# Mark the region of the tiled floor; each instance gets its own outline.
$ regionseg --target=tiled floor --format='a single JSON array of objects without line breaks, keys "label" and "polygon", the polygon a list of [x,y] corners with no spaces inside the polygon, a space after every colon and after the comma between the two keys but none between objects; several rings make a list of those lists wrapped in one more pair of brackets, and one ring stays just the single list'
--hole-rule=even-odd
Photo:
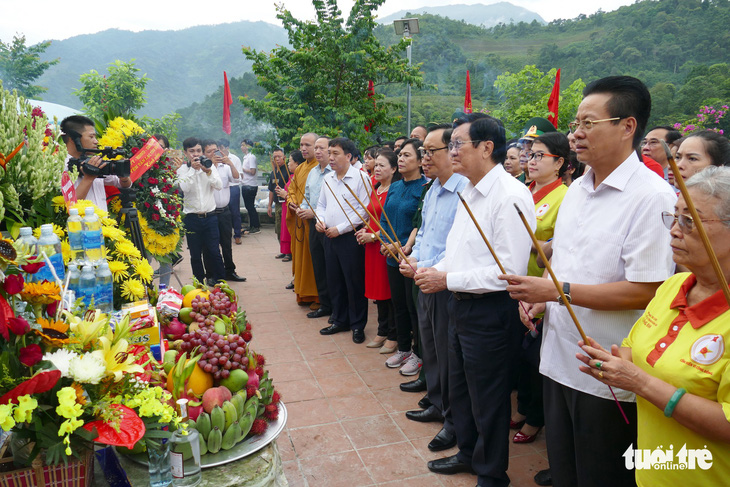
[{"label": "tiled floor", "polygon": [[[291,278],[291,265],[274,259],[279,247],[272,226],[264,226],[260,234],[244,237],[242,246],[233,245],[238,274],[249,279],[244,283],[232,283],[253,326],[254,348],[265,356],[270,372],[288,410],[288,425],[277,441],[290,486],[322,487],[388,485],[429,487],[434,486],[475,486],[477,477],[466,474],[443,476],[430,473],[426,466],[426,461],[456,453],[456,449],[435,453],[428,451],[427,444],[440,429],[439,423],[416,423],[405,418],[404,412],[415,408],[422,395],[402,393],[397,386],[409,379],[384,366],[385,356],[363,345],[354,344],[349,333],[322,337],[317,331],[328,324],[325,318],[313,320],[305,317],[309,307],[297,306],[292,292],[284,288]],[[535,486],[532,478],[536,472],[547,467],[547,456],[542,433],[536,442],[528,445],[510,445],[510,476],[513,486]],[[375,332],[376,309],[371,303],[366,338],[368,342]],[[177,269],[183,282],[191,276],[188,255]]]}]

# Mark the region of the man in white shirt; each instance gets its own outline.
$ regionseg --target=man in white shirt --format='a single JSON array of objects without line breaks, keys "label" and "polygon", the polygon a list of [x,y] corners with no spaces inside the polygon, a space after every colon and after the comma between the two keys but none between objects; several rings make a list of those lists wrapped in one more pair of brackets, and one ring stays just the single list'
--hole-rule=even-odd
[{"label": "man in white shirt", "polygon": [[[70,160],[82,158],[82,149],[97,149],[98,145],[94,122],[89,118],[79,115],[74,115],[65,118],[61,123],[62,138],[66,145]],[[113,186],[119,188],[128,188],[133,183],[129,177],[122,178],[112,175],[101,178],[94,175],[84,173],[82,166],[79,170],[79,176],[75,184],[77,199],[86,199],[92,202],[103,211],[107,211],[106,194],[104,186]],[[92,166],[103,167],[107,165],[98,155],[93,155],[86,162]]]},{"label": "man in white shirt", "polygon": [[241,199],[240,184],[241,186],[240,175],[242,172],[242,162],[237,156],[229,151],[230,142],[227,138],[223,138],[218,141],[218,146],[223,156],[229,159],[232,163],[231,169],[235,168],[239,176],[236,176],[235,182],[231,182],[229,188],[230,195],[229,208],[234,239],[237,245],[241,245],[241,220],[240,205]]},{"label": "man in white shirt", "polygon": [[[329,141],[329,159],[332,172],[325,174],[316,209],[319,220],[315,226],[316,230],[325,235],[324,249],[328,259],[326,267],[327,282],[333,308],[332,317],[333,325],[320,330],[321,334],[328,335],[351,330],[353,342],[359,344],[365,340],[364,330],[367,320],[368,302],[364,295],[365,290],[364,273],[364,247],[358,244],[354,233],[363,223],[358,214],[362,216],[366,214],[365,210],[347,188],[348,186],[365,206],[369,203],[368,192],[358,170],[351,165],[353,156],[356,150],[354,143],[346,138],[335,138]],[[353,211],[350,205],[359,213]]]},{"label": "man in white shirt", "polygon": [[250,234],[260,233],[260,223],[257,211],[255,205],[255,199],[258,189],[258,185],[256,176],[257,170],[257,163],[255,155],[249,152],[255,143],[248,139],[244,139],[241,143],[241,149],[244,155],[242,163],[241,178],[241,191],[245,207],[247,211],[249,219],[249,226],[247,231]]},{"label": "man in white shirt", "polygon": [[179,186],[184,193],[183,207],[184,221],[193,274],[198,281],[205,282],[206,273],[203,264],[202,256],[204,251],[208,253],[210,258],[209,273],[213,282],[224,278],[224,268],[219,247],[220,240],[214,192],[221,189],[222,184],[218,171],[212,169],[212,165],[207,167],[200,162],[203,152],[201,143],[195,136],[183,140],[183,147],[187,162],[179,167],[176,172]]},{"label": "man in white shirt", "polygon": [[[416,269],[415,282],[423,293],[430,294],[447,289],[453,293],[449,300],[448,349],[449,389],[450,404],[459,451],[456,455],[428,462],[428,468],[436,473],[447,474],[470,472],[477,473],[479,485],[505,486],[509,484],[508,469],[511,378],[524,330],[520,322],[517,302],[511,299],[505,289],[506,283],[498,279],[499,267],[465,208],[461,203],[457,208],[453,224],[447,238],[444,257],[432,267]],[[473,113],[456,120],[448,147],[454,170],[468,179],[462,194],[501,263],[511,273],[521,275],[526,273],[531,243],[515,209],[517,204],[534,229],[535,216],[533,199],[528,189],[503,169],[502,163],[506,155],[505,129],[501,121],[481,113]]]},{"label": "man in white shirt", "polygon": [[[232,161],[220,151],[217,142],[213,140],[205,140],[201,142],[205,157],[213,161],[213,164],[221,179],[221,188],[215,190],[214,195],[216,206],[215,212],[217,217],[218,223],[220,247],[225,271],[225,279],[229,281],[243,282],[247,278],[238,276],[235,272],[236,268],[232,254],[232,221],[229,207],[230,199],[230,185],[238,181],[239,174]],[[214,267],[208,253],[204,252],[204,260],[207,278],[212,278],[210,271]]]},{"label": "man in white shirt", "polygon": [[[575,137],[578,160],[590,166],[584,176],[571,185],[562,203],[552,242],[552,267],[586,334],[608,349],[626,337],[661,283],[674,273],[669,235],[660,218],[662,211],[672,212],[676,197],[672,189],[638,160],[635,151],[639,145],[650,114],[651,97],[645,85],[638,79],[625,76],[613,76],[594,81],[586,87],[571,130]],[[544,377],[544,403],[548,453],[553,486],[635,486],[634,471],[626,469],[623,454],[636,440],[636,407],[632,393],[617,389],[613,390],[631,424],[626,423],[608,387],[580,372],[575,358],[580,336],[565,306],[557,300],[558,293],[549,278],[501,276],[511,284],[507,288],[512,297],[524,301],[528,313],[523,322],[545,310],[540,372]]]}]

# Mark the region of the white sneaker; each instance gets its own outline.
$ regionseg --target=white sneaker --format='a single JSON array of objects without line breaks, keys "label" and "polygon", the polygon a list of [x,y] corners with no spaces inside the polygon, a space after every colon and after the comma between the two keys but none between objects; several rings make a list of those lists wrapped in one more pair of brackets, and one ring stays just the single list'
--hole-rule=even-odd
[{"label": "white sneaker", "polygon": [[422,361],[414,352],[410,356],[400,369],[400,374],[407,376],[411,376],[419,374],[422,366]]},{"label": "white sneaker", "polygon": [[396,353],[387,359],[385,363],[387,367],[392,368],[396,368],[400,367],[404,363],[405,363],[412,354],[410,351],[396,351]]}]

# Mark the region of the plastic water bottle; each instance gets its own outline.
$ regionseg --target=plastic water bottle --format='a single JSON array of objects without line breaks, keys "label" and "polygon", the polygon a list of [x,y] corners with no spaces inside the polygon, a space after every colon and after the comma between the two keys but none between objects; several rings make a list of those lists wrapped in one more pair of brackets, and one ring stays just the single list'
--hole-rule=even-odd
[{"label": "plastic water bottle", "polygon": [[98,309],[102,312],[108,314],[113,311],[113,278],[107,262],[102,262],[98,267],[96,273],[96,283],[95,306]]},{"label": "plastic water bottle", "polygon": [[[53,228],[52,224],[45,224],[41,226],[41,237],[38,241],[38,252],[41,257],[44,253],[49,258],[58,278],[63,281],[65,277],[65,270],[61,247],[61,242],[57,235],[53,232]],[[46,261],[46,265],[41,268],[35,275],[34,281],[40,281],[47,280],[52,283],[56,281]]]},{"label": "plastic water bottle", "polygon": [[20,230],[20,234],[17,242],[20,243],[21,248],[30,256],[37,255],[38,250],[37,249],[38,240],[33,236],[33,232],[31,227],[22,227]]},{"label": "plastic water bottle", "polygon": [[68,265],[69,279],[69,291],[73,291],[75,297],[79,297],[80,281],[80,277],[81,273],[79,270],[77,265],[73,263]]},{"label": "plastic water bottle", "polygon": [[93,264],[101,263],[105,257],[105,250],[101,228],[101,223],[98,217],[95,213],[93,207],[87,207],[85,211],[85,215],[83,219],[83,243],[86,255],[86,259]]},{"label": "plastic water bottle", "polygon": [[81,262],[84,258],[84,242],[83,221],[78,212],[78,209],[74,208],[69,210],[69,217],[67,222],[69,242],[71,249],[73,262]]},{"label": "plastic water bottle", "polygon": [[96,279],[94,269],[92,265],[84,265],[79,280],[79,293],[77,298],[81,297],[84,305],[89,306],[96,293]]}]

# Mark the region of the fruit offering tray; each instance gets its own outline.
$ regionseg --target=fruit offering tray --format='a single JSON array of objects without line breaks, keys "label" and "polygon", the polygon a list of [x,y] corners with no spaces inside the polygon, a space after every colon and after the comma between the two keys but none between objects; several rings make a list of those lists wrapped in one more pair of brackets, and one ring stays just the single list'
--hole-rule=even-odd
[{"label": "fruit offering tray", "polygon": [[[229,450],[221,450],[216,454],[208,453],[201,457],[201,468],[210,468],[222,465],[239,460],[255,453],[262,449],[275,440],[283,430],[286,424],[287,416],[287,411],[283,402],[278,402],[278,409],[279,413],[277,419],[270,422],[268,427],[262,435],[254,435],[239,443],[234,446]],[[140,453],[138,454],[126,455],[126,457],[141,465],[148,466],[148,458],[147,453]]]}]

